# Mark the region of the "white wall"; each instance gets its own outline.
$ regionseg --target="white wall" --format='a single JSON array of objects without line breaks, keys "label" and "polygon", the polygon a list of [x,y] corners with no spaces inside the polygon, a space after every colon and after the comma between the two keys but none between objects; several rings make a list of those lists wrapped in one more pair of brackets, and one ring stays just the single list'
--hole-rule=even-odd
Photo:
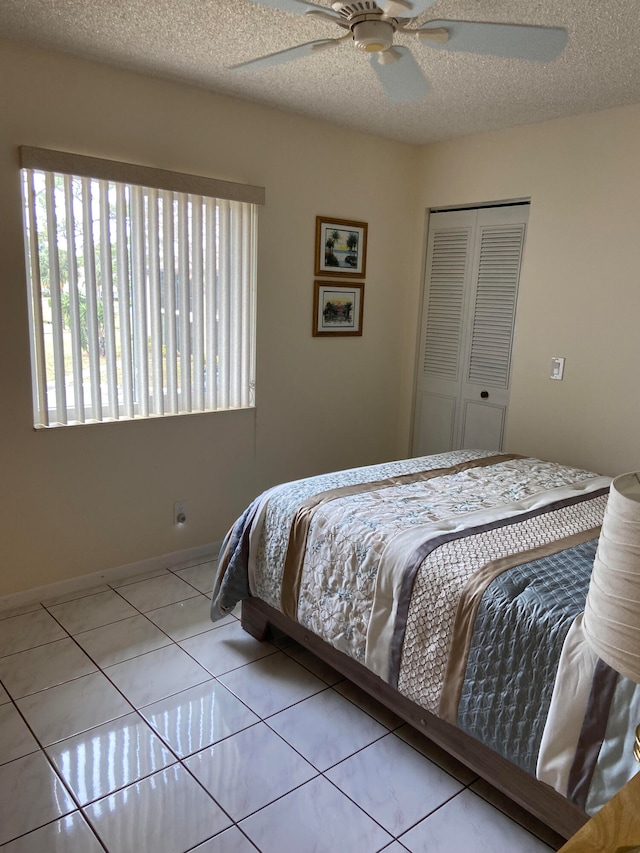
[{"label": "white wall", "polygon": [[[638,390],[640,291],[640,155],[640,107],[630,107],[429,146],[421,150],[186,87],[0,41],[0,595],[114,567],[218,540],[247,502],[272,483],[322,471],[402,456],[408,453],[425,210],[433,207],[532,197],[517,322],[507,449],[613,473],[640,468],[640,397]],[[17,146],[23,144],[60,149],[267,186],[267,205],[260,211],[257,410],[43,431],[33,431]],[[315,339],[311,336],[315,216],[321,214],[370,223],[363,338]],[[171,526],[172,506],[175,499],[189,499],[190,521],[183,531]],[[565,381],[548,380],[551,356],[566,356]]]},{"label": "white wall", "polygon": [[[633,106],[429,146],[422,151],[421,209],[531,197],[531,211],[521,280],[512,377],[512,392],[507,428],[507,450],[557,460],[609,474],[640,469],[640,152],[640,107]],[[564,381],[549,380],[551,356],[566,357]]]},{"label": "white wall", "polygon": [[[259,491],[277,481],[406,455],[410,398],[398,379],[407,358],[403,331],[416,319],[407,313],[418,282],[422,233],[415,215],[417,197],[413,180],[420,150],[183,86],[0,41],[0,406],[0,595],[122,565],[220,540],[236,516]],[[267,203],[259,216],[257,384],[256,411],[209,414],[135,422],[33,431],[18,152],[23,143],[266,186]],[[315,226],[316,214],[369,222],[369,244],[362,338],[311,338]],[[171,526],[174,500],[188,499],[190,518],[184,530]]]}]

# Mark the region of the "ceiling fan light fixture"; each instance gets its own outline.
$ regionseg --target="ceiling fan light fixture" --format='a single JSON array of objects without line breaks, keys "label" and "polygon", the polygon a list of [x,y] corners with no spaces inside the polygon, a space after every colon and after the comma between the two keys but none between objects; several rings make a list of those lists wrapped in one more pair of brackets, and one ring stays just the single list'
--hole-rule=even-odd
[{"label": "ceiling fan light fixture", "polygon": [[355,45],[369,53],[379,53],[387,50],[392,46],[393,42],[394,27],[390,22],[379,20],[367,20],[356,23],[352,28],[353,36]]}]

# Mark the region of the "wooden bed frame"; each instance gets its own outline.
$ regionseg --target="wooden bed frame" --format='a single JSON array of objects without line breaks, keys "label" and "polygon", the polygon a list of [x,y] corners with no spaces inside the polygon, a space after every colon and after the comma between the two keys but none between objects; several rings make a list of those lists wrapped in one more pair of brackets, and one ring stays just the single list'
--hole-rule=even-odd
[{"label": "wooden bed frame", "polygon": [[481,777],[564,839],[571,837],[588,819],[588,815],[549,786],[539,781],[463,731],[437,717],[406,698],[372,672],[348,656],[332,647],[316,635],[257,598],[253,597],[242,602],[242,628],[259,641],[267,639],[270,626],[280,630],[307,649],[365,691]]}]

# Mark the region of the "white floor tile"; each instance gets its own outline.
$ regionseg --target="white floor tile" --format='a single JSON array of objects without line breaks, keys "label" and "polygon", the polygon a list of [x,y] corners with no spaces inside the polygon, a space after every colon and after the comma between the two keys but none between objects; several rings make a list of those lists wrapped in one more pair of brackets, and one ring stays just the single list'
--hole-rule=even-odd
[{"label": "white floor tile", "polygon": [[327,688],[326,684],[288,657],[281,651],[220,676],[219,680],[259,716],[265,718]]},{"label": "white floor tile", "polygon": [[[75,805],[42,752],[37,752],[0,766],[0,843],[4,843],[60,817],[75,809]],[[19,796],[6,796],[7,792],[19,792]]]},{"label": "white floor tile", "polygon": [[394,734],[419,751],[423,755],[463,784],[467,786],[479,778],[475,773],[428,738],[419,731],[408,724],[404,724],[399,728],[394,730]]},{"label": "white floor tile", "polygon": [[67,638],[8,656],[0,659],[0,678],[13,698],[17,699],[96,671],[97,667],[72,639]]},{"label": "white floor tile", "polygon": [[217,560],[215,560],[175,571],[175,574],[194,587],[202,593],[208,594],[212,592],[217,565]]},{"label": "white floor tile", "polygon": [[137,709],[210,679],[210,674],[200,666],[181,649],[174,644],[145,654],[139,657],[116,664],[105,669],[105,673]]},{"label": "white floor tile", "polygon": [[191,851],[191,853],[256,853],[256,848],[242,833],[237,827],[233,826],[201,845]]},{"label": "white floor tile", "polygon": [[106,584],[101,584],[93,587],[79,590],[78,589],[50,598],[43,600],[42,604],[46,607],[81,599],[81,598],[107,591],[111,588]]},{"label": "white floor tile", "polygon": [[82,805],[105,796],[142,778],[175,763],[176,759],[138,714],[132,713],[71,738],[57,743],[46,750],[64,781]]},{"label": "white floor tile", "polygon": [[165,576],[168,574],[168,570],[164,568],[155,568],[138,574],[130,575],[119,580],[118,581],[110,582],[110,586],[114,589],[120,590],[122,587],[131,585],[149,579]]},{"label": "white floor tile", "polygon": [[276,648],[268,642],[259,642],[244,631],[238,621],[234,621],[201,635],[181,641],[180,646],[196,659],[214,675],[221,675],[243,665],[276,652]]},{"label": "white floor tile", "polygon": [[35,611],[5,619],[0,621],[0,657],[28,649],[67,637],[68,635],[48,612],[41,608]]},{"label": "white floor tile", "polygon": [[393,734],[388,735],[329,770],[326,776],[365,811],[396,837],[462,790],[463,786],[442,770],[424,759],[419,753]]},{"label": "white floor tile", "polygon": [[269,718],[269,725],[319,770],[323,771],[387,734],[388,730],[359,708],[332,690],[325,690]]},{"label": "white floor tile", "polygon": [[257,722],[259,718],[214,678],[203,683],[143,708],[141,713],[149,723],[169,745],[174,752],[181,758],[199,751]]},{"label": "white floor tile", "polygon": [[132,708],[102,673],[96,672],[23,698],[16,703],[36,735],[43,745],[49,745],[131,712]]},{"label": "white floor tile", "polygon": [[75,811],[55,821],[25,835],[8,844],[2,848],[2,853],[104,853],[102,846],[79,811]]},{"label": "white floor tile", "polygon": [[80,600],[51,606],[49,611],[64,627],[71,634],[75,634],[118,621],[137,615],[137,611],[115,591],[108,591],[85,597]]},{"label": "white floor tile", "polygon": [[21,716],[13,704],[5,704],[0,707],[0,765],[39,750],[39,745]]},{"label": "white floor tile", "polygon": [[199,594],[194,597],[147,612],[146,616],[175,641],[180,641],[215,629],[225,624],[233,623],[237,624],[236,618],[230,615],[215,623],[210,620],[210,598]]},{"label": "white floor tile", "polygon": [[[556,841],[553,833],[483,791],[474,774],[281,632],[273,644],[256,642],[240,626],[241,605],[222,622],[210,623],[208,610],[216,563],[215,559],[171,571],[162,569],[51,600],[0,613],[0,845],[5,853],[170,853],[375,853],[457,853],[471,849],[476,853],[550,853]],[[81,813],[60,775],[83,804]],[[224,808],[242,820],[237,828]]]},{"label": "white floor tile", "polygon": [[145,612],[195,596],[199,594],[193,587],[171,573],[167,572],[161,576],[133,583],[119,588],[118,592],[138,610]]},{"label": "white floor tile", "polygon": [[187,767],[233,819],[238,821],[292,790],[317,775],[317,771],[262,722],[196,754],[185,761]]},{"label": "white floor tile", "polygon": [[315,675],[330,685],[334,685],[345,680],[342,675],[311,652],[298,644],[296,643],[284,648],[287,655],[308,669]]},{"label": "white floor tile", "polygon": [[345,680],[335,685],[334,689],[342,695],[357,705],[389,730],[393,730],[402,725],[403,720],[378,701],[356,685],[348,680]]},{"label": "white floor tile", "polygon": [[6,609],[0,609],[0,621],[5,619],[35,611],[42,609],[40,602],[32,602],[30,603],[15,607],[7,606]]},{"label": "white floor tile", "polygon": [[244,820],[240,826],[263,853],[312,853],[336,853],[341,850],[350,853],[376,853],[393,839],[388,834],[324,778],[318,777]]},{"label": "white floor tile", "polygon": [[156,853],[182,853],[228,827],[232,822],[187,771],[177,764],[86,807],[86,814],[110,853],[131,853],[141,851],[152,851]]},{"label": "white floor tile", "polygon": [[469,786],[469,790],[473,792],[486,802],[521,826],[533,835],[544,842],[555,851],[563,845],[564,839],[546,825],[484,780],[478,778]]},{"label": "white floor tile", "polygon": [[450,853],[454,851],[472,850],[477,853],[550,853],[550,848],[470,791],[465,790],[398,839],[413,853]]},{"label": "white floor tile", "polygon": [[130,618],[74,635],[75,639],[90,656],[103,668],[138,656],[171,644],[171,640],[144,616],[140,614]]}]

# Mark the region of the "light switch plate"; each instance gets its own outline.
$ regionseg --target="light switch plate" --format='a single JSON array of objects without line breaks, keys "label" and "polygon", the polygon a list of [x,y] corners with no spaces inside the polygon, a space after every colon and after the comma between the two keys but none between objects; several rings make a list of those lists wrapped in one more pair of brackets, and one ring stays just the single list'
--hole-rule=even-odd
[{"label": "light switch plate", "polygon": [[550,378],[554,380],[562,380],[563,378],[565,359],[564,357],[553,357],[551,360],[551,367]]}]

